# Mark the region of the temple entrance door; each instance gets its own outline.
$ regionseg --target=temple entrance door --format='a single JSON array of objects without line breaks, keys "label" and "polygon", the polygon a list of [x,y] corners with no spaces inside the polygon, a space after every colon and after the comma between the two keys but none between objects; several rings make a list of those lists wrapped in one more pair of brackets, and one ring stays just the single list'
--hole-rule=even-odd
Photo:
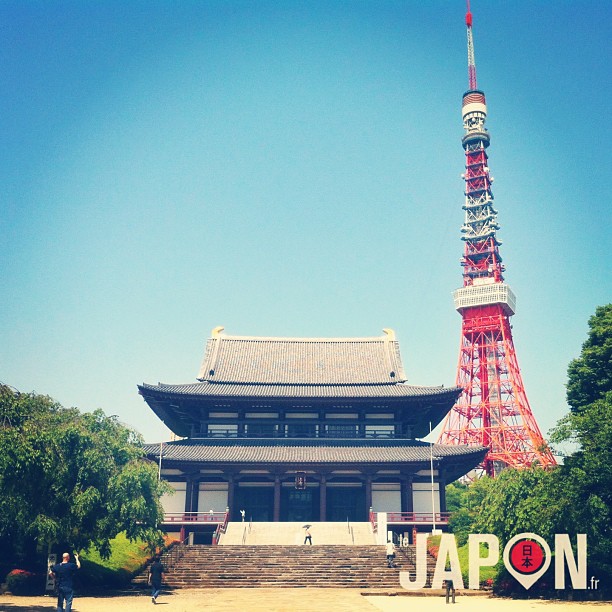
[{"label": "temple entrance door", "polygon": [[311,487],[301,490],[296,490],[295,488],[283,487],[281,494],[281,511],[280,520],[287,522],[311,522],[318,521],[319,517],[319,493],[318,489]]},{"label": "temple entrance door", "polygon": [[247,521],[251,520],[255,521],[268,522],[273,521],[274,491],[272,487],[242,487],[238,486],[235,495],[235,502],[237,509],[236,514],[243,509],[245,510],[245,516]]},{"label": "temple entrance door", "polygon": [[347,520],[354,521],[367,521],[365,506],[365,487],[338,487],[328,486],[327,491],[327,520],[331,522],[342,522]]}]

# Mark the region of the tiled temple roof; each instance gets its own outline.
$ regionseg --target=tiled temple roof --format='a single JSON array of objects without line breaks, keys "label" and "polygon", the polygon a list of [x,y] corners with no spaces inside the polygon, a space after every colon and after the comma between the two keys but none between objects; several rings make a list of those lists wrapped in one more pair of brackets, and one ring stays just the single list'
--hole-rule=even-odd
[{"label": "tiled temple roof", "polygon": [[[417,441],[371,440],[366,439],[336,440],[332,441],[315,439],[260,440],[202,440],[193,439],[164,443],[161,460],[179,463],[260,465],[269,464],[298,465],[304,467],[309,465],[332,464],[426,464],[430,461],[432,450],[435,464],[441,463],[450,477],[458,477],[480,462],[487,450],[482,447],[452,446],[433,444]],[[159,460],[160,444],[146,444],[144,448],[149,458]]]},{"label": "tiled temple roof", "polygon": [[353,385],[331,384],[324,385],[286,384],[250,384],[214,383],[206,381],[198,383],[178,384],[177,385],[160,383],[156,385],[145,384],[139,385],[140,393],[147,396],[152,392],[170,396],[203,397],[239,397],[243,396],[275,398],[391,398],[447,396],[455,398],[460,390],[456,387],[428,387],[403,384],[369,384]]},{"label": "tiled temple roof", "polygon": [[426,436],[430,423],[435,427],[451,408],[460,392],[458,387],[431,387],[408,385],[401,360],[398,343],[392,330],[384,330],[384,336],[371,338],[279,338],[226,336],[221,328],[215,328],[209,340],[197,382],[182,384],[143,384],[138,386],[140,393],[160,419],[177,435],[185,436],[200,428],[201,410],[222,401],[230,403],[250,402],[254,399],[277,403],[301,401],[322,405],[347,400],[363,406],[379,401],[392,403],[395,409],[401,411],[399,417],[417,438]]},{"label": "tiled temple roof", "polygon": [[208,341],[205,354],[198,377],[199,381],[245,384],[300,385],[320,385],[385,384],[402,382],[406,379],[399,351],[399,345],[392,330],[385,330],[385,336],[369,338],[288,338],[228,336],[222,333],[223,328],[216,328]]}]

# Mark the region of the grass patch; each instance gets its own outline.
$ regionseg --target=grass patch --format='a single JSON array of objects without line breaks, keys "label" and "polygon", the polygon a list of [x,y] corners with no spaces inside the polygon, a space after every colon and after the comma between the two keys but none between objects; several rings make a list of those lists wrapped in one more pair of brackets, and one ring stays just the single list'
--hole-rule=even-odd
[{"label": "grass patch", "polygon": [[137,571],[147,559],[151,556],[147,548],[147,543],[140,541],[131,542],[124,534],[120,534],[111,541],[111,556],[106,560],[101,558],[99,554],[96,550],[90,550],[85,553],[85,558],[90,562],[102,565],[108,569],[113,570],[124,569],[128,571]]},{"label": "grass patch", "polygon": [[[458,556],[463,580],[466,589],[469,583],[469,546],[467,542],[465,545],[457,548]],[[495,581],[499,572],[499,567],[495,566],[480,567],[480,585],[488,581],[490,585]],[[435,536],[428,539],[428,552],[437,558],[441,537]],[[480,555],[483,559],[488,556],[488,549],[485,543],[480,543]]]},{"label": "grass patch", "polygon": [[[469,581],[469,551],[468,544],[465,545],[458,548],[458,554],[459,560],[462,570],[462,575],[466,588]],[[480,584],[490,580],[492,584],[496,577],[498,571],[495,566],[480,567]],[[480,543],[480,556],[485,558],[488,554],[488,550],[484,543]]]},{"label": "grass patch", "polygon": [[119,535],[111,541],[111,556],[107,559],[102,559],[98,552],[94,549],[84,552],[82,560],[82,569],[79,573],[79,582],[87,589],[109,588],[120,588],[126,585],[131,579],[136,574],[143,568],[151,555],[145,542],[138,541],[130,542],[123,533]]}]

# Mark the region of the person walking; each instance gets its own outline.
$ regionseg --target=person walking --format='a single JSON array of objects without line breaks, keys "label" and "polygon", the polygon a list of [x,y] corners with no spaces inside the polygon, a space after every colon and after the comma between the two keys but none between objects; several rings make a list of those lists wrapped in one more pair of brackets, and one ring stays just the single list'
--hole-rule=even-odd
[{"label": "person walking", "polygon": [[74,594],[73,585],[73,575],[81,567],[80,560],[78,553],[74,553],[75,562],[70,562],[70,554],[66,552],[62,556],[62,562],[54,565],[50,568],[50,572],[55,578],[58,591],[57,612],[64,612],[64,602],[65,604],[65,612],[71,612]]},{"label": "person walking", "polygon": [[152,603],[156,604],[156,600],[160,592],[165,570],[159,556],[156,556],[149,568],[148,580],[148,584],[151,585],[151,597]]},{"label": "person walking", "polygon": [[395,547],[392,541],[390,540],[389,539],[386,545],[386,555],[387,559],[388,567],[391,568],[395,567],[394,563],[395,555]]},{"label": "person walking", "polygon": [[304,546],[308,540],[309,545],[312,545],[312,537],[309,528],[307,528],[309,527],[305,528],[305,533]]}]

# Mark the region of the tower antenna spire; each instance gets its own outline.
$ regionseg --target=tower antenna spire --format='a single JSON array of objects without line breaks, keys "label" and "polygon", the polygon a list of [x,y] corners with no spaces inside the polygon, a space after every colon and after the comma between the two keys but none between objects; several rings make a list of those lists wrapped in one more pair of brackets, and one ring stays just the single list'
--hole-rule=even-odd
[{"label": "tower antenna spire", "polygon": [[477,90],[476,68],[475,61],[472,27],[473,20],[470,8],[470,0],[467,0],[467,11],[465,19],[467,28],[467,39],[468,61],[468,72],[469,90]]},{"label": "tower antenna spire", "polygon": [[470,4],[467,0],[466,24],[467,28],[469,90],[463,94],[462,111],[464,133],[462,144],[465,154],[464,224],[461,229],[464,251],[461,263],[463,270],[463,286],[454,292],[455,307],[463,319],[456,383],[463,390],[445,422],[439,440],[442,444],[480,445],[490,449],[478,471],[493,476],[506,467],[522,468],[537,463],[545,468],[557,464],[540,431],[527,398],[513,342],[510,320],[516,309],[514,293],[504,280],[504,267],[499,249],[501,242],[497,237],[497,212],[493,204],[492,179],[490,175],[487,150],[491,138],[486,127],[487,109],[484,91],[477,89]]}]

